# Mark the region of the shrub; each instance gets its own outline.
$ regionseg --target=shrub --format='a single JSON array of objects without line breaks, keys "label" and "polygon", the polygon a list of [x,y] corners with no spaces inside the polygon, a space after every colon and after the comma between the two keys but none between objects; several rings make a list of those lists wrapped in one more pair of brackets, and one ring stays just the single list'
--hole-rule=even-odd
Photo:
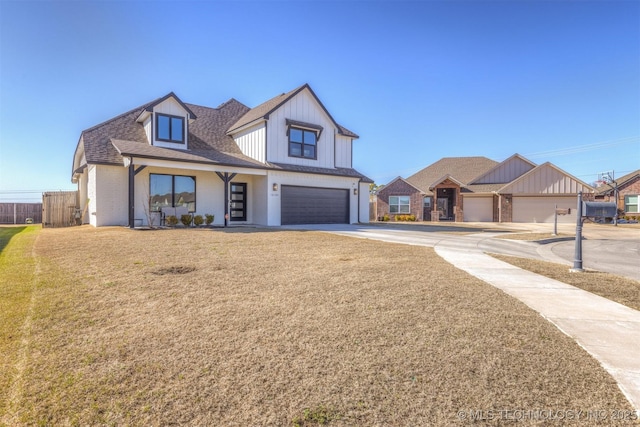
[{"label": "shrub", "polygon": [[416,221],[416,219],[415,215],[411,215],[413,214],[409,215],[396,215],[394,219],[396,220],[394,221]]},{"label": "shrub", "polygon": [[390,221],[390,217],[389,214],[385,214],[382,219],[382,220],[386,222],[386,221]]},{"label": "shrub", "polygon": [[167,219],[165,220],[166,224],[170,226],[174,226],[178,224],[178,220],[176,216],[172,215],[169,216],[165,218]]},{"label": "shrub", "polygon": [[197,226],[199,226],[203,224],[204,222],[203,216],[201,215],[195,215],[193,219],[193,223]]},{"label": "shrub", "polygon": [[206,225],[211,225],[213,223],[214,219],[214,215],[209,214],[205,214],[205,217]]},{"label": "shrub", "polygon": [[192,220],[192,215],[188,214],[184,214],[186,215],[181,215],[180,221],[183,225],[187,227],[191,224]]}]

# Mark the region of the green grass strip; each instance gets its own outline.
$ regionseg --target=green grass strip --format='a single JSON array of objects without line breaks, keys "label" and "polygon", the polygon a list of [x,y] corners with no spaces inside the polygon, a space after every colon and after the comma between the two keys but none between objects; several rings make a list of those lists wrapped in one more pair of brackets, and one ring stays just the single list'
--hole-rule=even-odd
[{"label": "green grass strip", "polygon": [[33,252],[33,247],[37,236],[41,230],[40,226],[21,226],[19,227],[0,227],[0,356],[0,373],[0,425],[9,408],[12,395],[15,391],[16,378],[19,374],[19,365],[23,343],[25,322],[29,316],[32,295],[35,290],[35,278],[36,262]]}]

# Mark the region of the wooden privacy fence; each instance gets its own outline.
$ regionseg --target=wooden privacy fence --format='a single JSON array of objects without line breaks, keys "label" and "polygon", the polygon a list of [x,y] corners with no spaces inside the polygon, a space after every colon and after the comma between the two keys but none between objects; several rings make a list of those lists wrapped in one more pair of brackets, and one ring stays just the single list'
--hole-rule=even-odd
[{"label": "wooden privacy fence", "polygon": [[80,214],[78,206],[78,191],[61,191],[59,192],[49,192],[43,193],[42,214],[42,221],[43,227],[66,227],[79,224],[78,218]]},{"label": "wooden privacy fence", "polygon": [[0,203],[0,224],[24,224],[27,222],[27,218],[31,218],[34,224],[42,222],[42,203]]}]

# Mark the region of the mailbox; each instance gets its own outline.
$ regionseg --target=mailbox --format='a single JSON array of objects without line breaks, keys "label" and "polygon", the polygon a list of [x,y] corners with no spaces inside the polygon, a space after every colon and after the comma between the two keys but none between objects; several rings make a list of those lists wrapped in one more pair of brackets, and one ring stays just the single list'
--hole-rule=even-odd
[{"label": "mailbox", "polygon": [[585,217],[612,218],[616,216],[617,212],[617,208],[616,203],[602,202],[583,202],[582,211],[582,216]]}]

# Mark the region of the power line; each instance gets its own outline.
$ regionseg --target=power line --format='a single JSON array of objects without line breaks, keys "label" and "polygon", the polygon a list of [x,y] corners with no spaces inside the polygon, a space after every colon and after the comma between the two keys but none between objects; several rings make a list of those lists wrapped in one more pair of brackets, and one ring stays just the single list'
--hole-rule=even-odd
[{"label": "power line", "polygon": [[524,155],[528,158],[533,158],[550,157],[567,155],[595,150],[620,145],[636,143],[636,142],[640,143],[640,136],[633,136],[631,137],[626,137],[613,140],[583,145],[551,150],[536,152]]}]

